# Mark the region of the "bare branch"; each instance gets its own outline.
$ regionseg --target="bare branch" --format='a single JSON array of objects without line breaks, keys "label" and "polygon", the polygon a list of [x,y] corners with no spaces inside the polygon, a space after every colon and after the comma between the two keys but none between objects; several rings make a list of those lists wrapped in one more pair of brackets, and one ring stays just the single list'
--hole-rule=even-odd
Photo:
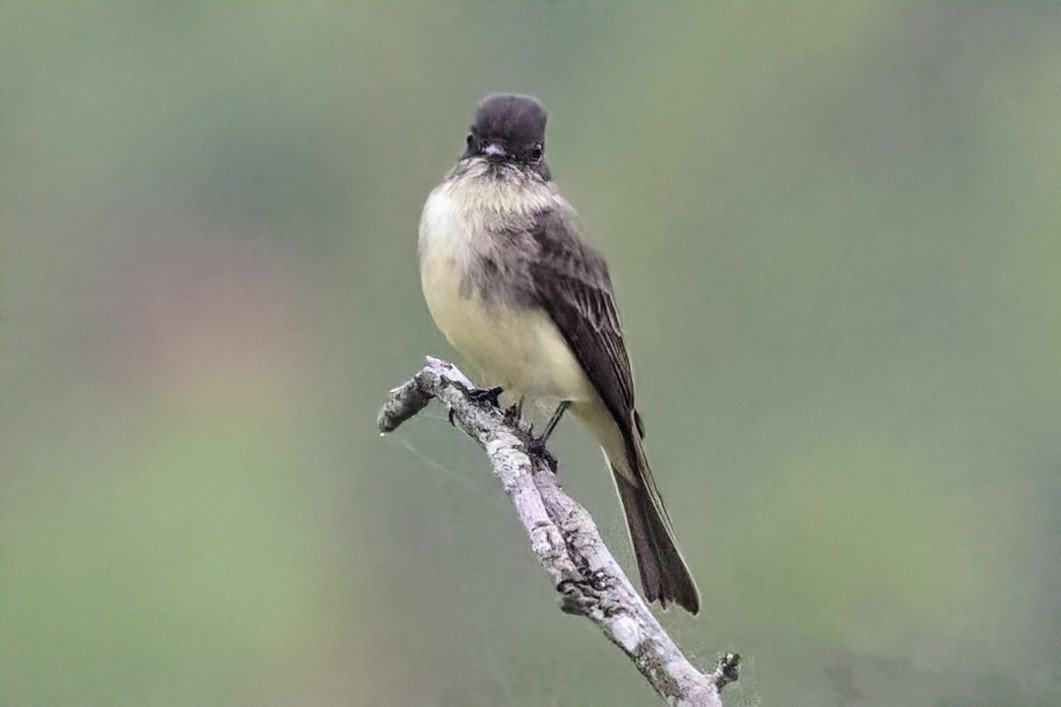
[{"label": "bare branch", "polygon": [[739,656],[727,653],[712,673],[702,673],[689,662],[660,625],[603,542],[588,512],[563,491],[546,459],[528,453],[529,429],[521,420],[507,421],[502,412],[488,403],[469,398],[472,383],[452,364],[429,357],[424,368],[406,383],[392,391],[377,417],[380,432],[391,432],[435,398],[448,408],[452,423],[481,444],[530,538],[531,546],[560,596],[562,610],[585,617],[595,623],[632,661],[656,691],[671,704],[686,707],[722,707],[718,688],[736,679]]}]

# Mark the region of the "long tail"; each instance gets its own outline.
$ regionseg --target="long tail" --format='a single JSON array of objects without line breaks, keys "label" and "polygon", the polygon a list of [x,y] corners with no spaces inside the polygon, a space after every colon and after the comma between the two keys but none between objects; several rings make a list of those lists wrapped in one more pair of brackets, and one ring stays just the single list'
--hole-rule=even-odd
[{"label": "long tail", "polygon": [[699,592],[677,544],[669,519],[665,510],[639,439],[635,438],[628,446],[627,460],[630,468],[630,474],[616,468],[615,460],[611,461],[612,472],[626,516],[629,531],[640,573],[645,598],[650,602],[658,599],[664,608],[672,601],[694,614],[698,613],[700,601]]}]

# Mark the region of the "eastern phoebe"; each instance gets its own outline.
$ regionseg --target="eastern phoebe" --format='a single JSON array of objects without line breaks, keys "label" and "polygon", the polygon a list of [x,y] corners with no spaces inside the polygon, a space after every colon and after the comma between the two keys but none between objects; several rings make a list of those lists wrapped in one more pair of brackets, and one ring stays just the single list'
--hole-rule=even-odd
[{"label": "eastern phoebe", "polygon": [[699,607],[699,593],[677,545],[642,446],[643,426],[635,408],[632,376],[606,266],[601,254],[580,235],[574,209],[555,187],[544,158],[545,108],[534,98],[516,95],[494,95],[480,102],[464,153],[448,177],[428,196],[419,225],[419,254],[423,293],[434,321],[456,351],[480,369],[489,382],[516,396],[560,403],[543,440],[568,406],[597,437],[609,462],[625,514],[647,601],[676,602],[695,615]]}]

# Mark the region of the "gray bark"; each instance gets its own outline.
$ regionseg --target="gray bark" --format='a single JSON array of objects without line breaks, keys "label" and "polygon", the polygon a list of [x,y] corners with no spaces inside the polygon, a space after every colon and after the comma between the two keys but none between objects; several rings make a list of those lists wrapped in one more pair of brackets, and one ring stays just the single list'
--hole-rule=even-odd
[{"label": "gray bark", "polygon": [[405,384],[391,391],[377,418],[380,432],[391,432],[435,399],[448,408],[452,422],[484,447],[494,473],[513,502],[518,517],[527,532],[533,550],[559,594],[562,611],[588,618],[633,661],[638,670],[669,704],[687,707],[722,707],[718,688],[736,679],[739,656],[728,653],[709,674],[694,667],[660,625],[603,542],[589,513],[563,491],[545,455],[528,453],[529,427],[521,420],[508,417],[493,405],[468,397],[473,384],[452,364],[429,357],[424,368]]}]

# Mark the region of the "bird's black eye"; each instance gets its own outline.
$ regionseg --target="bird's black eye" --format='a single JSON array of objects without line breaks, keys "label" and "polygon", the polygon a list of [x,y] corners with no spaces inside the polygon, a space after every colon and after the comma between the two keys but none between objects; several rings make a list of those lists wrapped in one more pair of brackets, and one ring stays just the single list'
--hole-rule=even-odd
[{"label": "bird's black eye", "polygon": [[543,147],[539,144],[534,144],[530,149],[528,153],[529,156],[532,161],[537,161],[542,159],[543,155]]},{"label": "bird's black eye", "polygon": [[466,143],[469,148],[472,146],[474,139],[473,133],[469,133],[466,139]]}]

